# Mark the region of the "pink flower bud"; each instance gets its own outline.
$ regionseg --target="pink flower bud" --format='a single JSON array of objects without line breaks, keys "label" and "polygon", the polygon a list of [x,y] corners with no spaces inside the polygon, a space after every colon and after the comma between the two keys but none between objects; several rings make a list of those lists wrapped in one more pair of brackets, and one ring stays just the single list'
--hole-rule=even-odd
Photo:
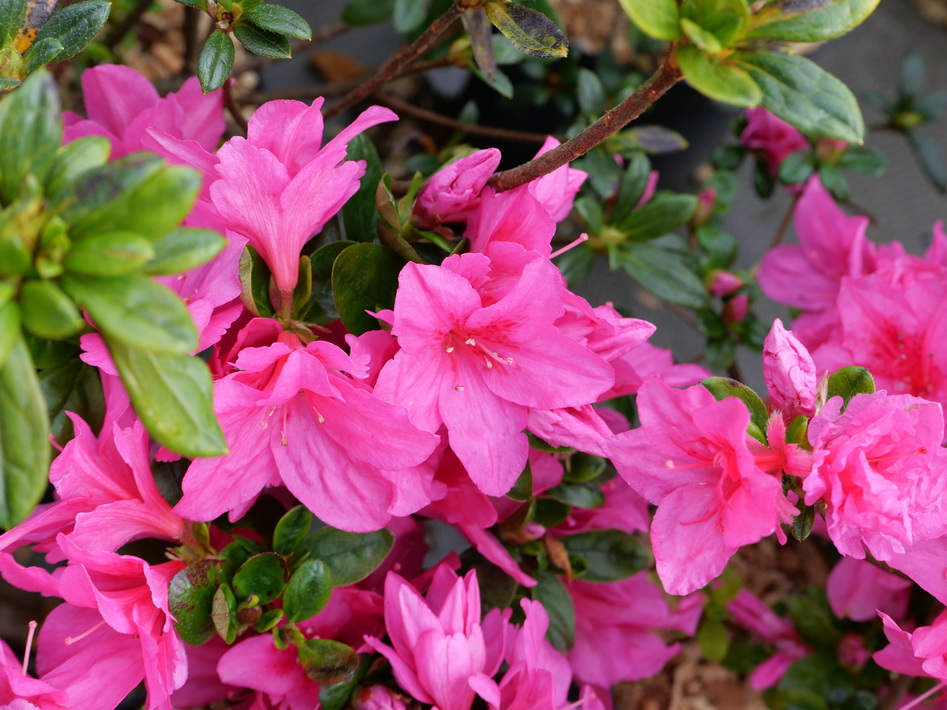
[{"label": "pink flower bud", "polygon": [[771,175],[775,176],[781,164],[791,153],[809,148],[809,144],[805,137],[795,128],[762,107],[746,110],[747,124],[740,136],[743,145],[760,156],[766,164]]},{"label": "pink flower bud", "polygon": [[744,284],[743,279],[727,271],[720,270],[713,274],[713,279],[709,288],[710,294],[716,297],[721,297],[732,294],[742,288]]},{"label": "pink flower bud", "polygon": [[501,155],[499,149],[492,148],[477,151],[446,166],[432,176],[428,182],[421,190],[414,208],[415,221],[419,227],[428,228],[444,223],[465,221],[480,202],[480,194],[490,176],[494,173],[500,161]]},{"label": "pink flower bud", "polygon": [[800,414],[812,417],[815,411],[817,375],[815,364],[805,347],[788,331],[783,327],[781,320],[776,319],[770,332],[764,342],[763,357],[763,373],[773,409],[780,410],[787,420]]},{"label": "pink flower bud", "polygon": [[739,294],[727,301],[724,307],[723,318],[726,322],[735,323],[742,322],[749,310],[749,301],[748,294]]},{"label": "pink flower bud", "polygon": [[692,218],[692,222],[696,225],[704,225],[709,219],[715,206],[717,194],[715,188],[707,188],[698,194],[698,206]]}]

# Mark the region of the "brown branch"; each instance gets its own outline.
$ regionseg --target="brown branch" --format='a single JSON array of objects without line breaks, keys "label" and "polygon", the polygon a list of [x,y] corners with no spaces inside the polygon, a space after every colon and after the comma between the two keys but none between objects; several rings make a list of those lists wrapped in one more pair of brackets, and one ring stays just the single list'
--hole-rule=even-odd
[{"label": "brown branch", "polygon": [[580,133],[554,149],[522,165],[496,174],[487,183],[498,192],[512,189],[549,173],[586,153],[640,115],[673,86],[682,76],[677,66],[669,59],[659,66],[658,70],[631,95]]},{"label": "brown branch", "polygon": [[386,93],[376,91],[376,98],[397,112],[410,114],[419,119],[445,126],[454,130],[475,134],[493,137],[498,139],[542,144],[547,136],[543,134],[518,131],[488,126],[466,123],[417,106]]},{"label": "brown branch", "polygon": [[184,11],[183,32],[185,44],[183,59],[184,60],[183,69],[184,76],[192,76],[196,74],[197,67],[200,48],[200,37],[199,39],[200,21],[203,14],[194,7],[184,6]]},{"label": "brown branch", "polygon": [[325,120],[329,120],[364,99],[396,74],[403,70],[405,66],[421,56],[432,47],[440,36],[449,29],[466,9],[460,0],[456,0],[449,9],[433,22],[427,30],[413,42],[397,52],[387,60],[370,79],[324,111]]},{"label": "brown branch", "polygon": [[[307,53],[316,49],[320,44],[344,33],[353,27],[342,21],[337,21],[317,30],[310,40],[300,39],[291,42],[291,53],[299,52],[303,50]],[[268,57],[257,56],[249,59],[235,68],[231,75],[236,76],[250,71],[254,71],[280,60]]]},{"label": "brown branch", "polygon": [[248,134],[248,124],[247,120],[243,115],[238,104],[235,99],[232,88],[232,80],[229,79],[223,83],[223,95],[225,104],[233,119],[244,135]]},{"label": "brown branch", "polygon": [[791,204],[780,223],[769,248],[772,249],[779,245],[785,235],[794,214],[801,195],[801,193],[795,196]]},{"label": "brown branch", "polygon": [[141,18],[153,3],[153,0],[138,0],[137,4],[128,14],[119,26],[115,27],[106,37],[103,43],[111,52],[135,26]]}]

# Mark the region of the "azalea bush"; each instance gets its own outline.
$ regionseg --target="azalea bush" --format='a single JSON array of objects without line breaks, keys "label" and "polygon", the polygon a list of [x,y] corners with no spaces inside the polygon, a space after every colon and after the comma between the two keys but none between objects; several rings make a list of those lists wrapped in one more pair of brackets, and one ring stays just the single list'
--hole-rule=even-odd
[{"label": "azalea bush", "polygon": [[[23,620],[24,648],[1,647],[0,701],[9,708],[187,708],[596,710],[615,707],[614,686],[655,677],[688,646],[739,674],[775,708],[909,708],[936,696],[947,681],[945,426],[947,236],[938,222],[923,256],[867,236],[868,218],[846,214],[847,171],[881,173],[884,158],[862,146],[864,121],[849,89],[793,49],[852,31],[875,8],[871,0],[835,0],[815,5],[716,0],[620,0],[638,38],[660,53],[651,78],[608,83],[583,69],[576,106],[611,108],[603,117],[577,117],[565,143],[548,137],[533,160],[500,172],[500,150],[456,147],[416,161],[425,171],[393,177],[377,134],[400,116],[377,104],[329,123],[418,60],[466,66],[499,91],[507,89],[497,60],[513,51],[544,59],[565,56],[568,44],[551,8],[496,1],[350,3],[343,18],[352,25],[387,19],[412,41],[337,103],[273,100],[246,111],[235,94],[236,46],[276,60],[312,34],[305,20],[286,8],[257,0],[185,0],[189,15],[213,20],[192,75],[164,96],[135,68],[101,60],[146,10],[88,0],[69,5],[2,0],[0,10],[0,326],[0,574],[9,585],[52,599],[45,619]],[[681,79],[713,99],[746,108],[734,142],[715,153],[716,170],[696,196],[662,189],[647,155],[682,145],[667,129],[622,129]],[[653,324],[578,295],[575,287],[601,257],[698,324],[707,346],[702,362],[675,363],[672,353],[652,345]],[[755,161],[758,191],[790,190],[797,243],[774,245],[756,270],[737,270],[738,242],[722,225],[737,184],[731,171],[746,157]],[[731,561],[770,538],[832,568],[824,582],[776,599],[761,599]],[[936,185],[938,159],[917,127],[939,115],[943,96],[920,97],[915,58],[908,59],[898,101],[875,99],[913,144]],[[740,346],[759,349],[765,392],[740,383],[733,357]],[[752,310],[762,295],[792,307],[792,322],[763,322]],[[75,75],[84,111],[62,110],[61,95]]]}]

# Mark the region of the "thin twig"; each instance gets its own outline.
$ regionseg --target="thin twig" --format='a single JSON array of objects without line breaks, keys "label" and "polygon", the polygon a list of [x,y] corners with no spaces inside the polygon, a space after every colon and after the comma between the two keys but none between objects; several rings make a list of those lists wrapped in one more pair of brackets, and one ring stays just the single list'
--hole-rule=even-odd
[{"label": "thin twig", "polygon": [[[308,53],[315,50],[320,44],[344,33],[353,27],[341,21],[336,21],[315,32],[310,40],[301,39],[295,40],[291,43],[291,53],[303,52]],[[282,61],[271,57],[254,56],[233,69],[232,75],[237,76],[250,71],[256,71],[276,61]]]},{"label": "thin twig", "polygon": [[280,99],[292,99],[304,101],[308,101],[318,97],[331,97],[344,95],[360,84],[362,79],[351,80],[286,89],[280,89],[264,91],[256,91],[249,95],[247,103],[256,104],[261,104],[271,100]]},{"label": "thin twig", "polygon": [[789,208],[783,217],[774,236],[770,246],[770,250],[779,245],[784,237],[794,214],[801,195],[801,193],[795,196]]},{"label": "thin twig", "polygon": [[138,0],[136,5],[125,18],[121,24],[113,29],[105,39],[103,43],[110,51],[114,49],[135,26],[144,14],[153,4],[153,0]]},{"label": "thin twig", "polygon": [[247,120],[243,115],[238,104],[233,96],[232,85],[232,81],[228,79],[223,85],[223,95],[225,104],[229,112],[244,135],[248,134],[248,124]]},{"label": "thin twig", "polygon": [[196,74],[199,54],[199,27],[202,13],[194,7],[184,6],[184,11],[183,32],[185,45],[183,59],[183,73],[187,76],[192,76]]},{"label": "thin twig", "polygon": [[441,35],[449,29],[467,8],[456,0],[449,9],[433,22],[427,30],[413,42],[391,56],[378,70],[374,76],[324,111],[325,120],[329,120],[367,97],[406,66],[429,50]]},{"label": "thin twig", "polygon": [[488,126],[482,126],[463,122],[414,105],[383,92],[376,92],[376,98],[397,112],[410,114],[419,119],[468,133],[493,137],[498,139],[542,144],[548,136],[543,134],[518,131]]},{"label": "thin twig", "polygon": [[559,146],[528,162],[514,168],[495,174],[487,183],[499,192],[512,189],[549,173],[586,153],[640,115],[683,77],[678,67],[670,58],[661,64],[656,72],[627,98],[577,135]]}]

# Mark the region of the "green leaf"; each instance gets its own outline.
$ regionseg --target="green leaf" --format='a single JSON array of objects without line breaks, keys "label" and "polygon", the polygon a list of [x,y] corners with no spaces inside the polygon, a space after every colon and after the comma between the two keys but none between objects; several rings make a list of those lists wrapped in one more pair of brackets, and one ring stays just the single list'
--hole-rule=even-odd
[{"label": "green leaf", "polygon": [[725,61],[713,55],[706,54],[692,44],[678,48],[677,57],[683,75],[693,88],[708,97],[722,102],[744,107],[751,107],[759,105],[763,99],[761,88],[746,70],[729,61]]},{"label": "green leaf", "polygon": [[911,147],[922,166],[928,178],[940,192],[947,192],[947,167],[936,143],[927,136],[917,131],[907,131],[906,135]]},{"label": "green leaf", "polygon": [[338,320],[339,316],[334,302],[331,282],[333,263],[340,253],[354,243],[349,241],[331,243],[315,251],[310,258],[311,267],[312,291],[307,302],[299,308],[297,319],[303,322],[324,325]]},{"label": "green leaf", "polygon": [[567,459],[564,473],[563,480],[572,483],[581,483],[591,481],[600,477],[606,471],[608,463],[604,458],[581,452],[577,452]]},{"label": "green leaf", "polygon": [[594,484],[571,483],[563,483],[543,493],[543,496],[555,499],[574,507],[584,508],[588,509],[601,507],[605,503],[604,495],[600,487]]},{"label": "green leaf", "polygon": [[295,12],[283,6],[266,3],[244,12],[243,16],[259,28],[274,33],[298,39],[311,40],[312,36],[312,31],[307,21]]},{"label": "green leaf", "polygon": [[741,39],[748,40],[764,39],[797,42],[820,42],[835,38],[852,30],[873,12],[880,0],[802,0],[798,2],[782,2],[772,3],[751,17],[750,21]]},{"label": "green leaf", "polygon": [[97,232],[132,231],[153,240],[162,238],[178,226],[189,213],[201,187],[201,175],[195,170],[182,166],[169,166],[153,154],[137,153],[86,174],[75,196],[75,202],[65,208],[62,217],[70,226],[69,236],[74,242]]},{"label": "green leaf", "polygon": [[680,26],[684,33],[698,49],[704,52],[713,54],[721,52],[724,48],[719,39],[712,33],[706,30],[698,24],[686,18],[680,19]]},{"label": "green leaf", "polygon": [[154,256],[144,267],[143,271],[150,275],[166,275],[182,273],[207,263],[219,254],[227,245],[227,240],[218,233],[207,230],[185,227],[181,227],[153,243]]},{"label": "green leaf", "polygon": [[815,508],[812,506],[803,506],[801,513],[792,518],[791,532],[794,538],[800,542],[806,540],[811,533],[814,524],[815,516]]},{"label": "green leaf", "polygon": [[838,625],[838,621],[827,599],[825,589],[820,589],[811,585],[804,593],[788,595],[783,601],[797,629],[805,640],[817,648],[822,648],[836,645],[842,635]]},{"label": "green leaf", "polygon": [[680,151],[688,148],[689,144],[685,137],[676,131],[660,126],[641,126],[622,131],[607,141],[619,151],[639,150],[651,154],[660,154]]},{"label": "green leaf", "polygon": [[679,25],[680,17],[678,5],[675,0],[619,0],[622,7],[634,23],[644,34],[656,39],[673,41],[682,38]]},{"label": "green leaf", "polygon": [[89,0],[59,8],[39,32],[36,39],[37,44],[48,39],[57,40],[64,49],[56,56],[57,62],[69,58],[79,53],[93,40],[108,20],[111,3],[101,0]]},{"label": "green leaf", "polygon": [[49,424],[45,402],[29,352],[22,337],[17,337],[0,369],[0,475],[0,526],[9,529],[27,517],[39,501],[47,487],[51,448],[48,440]]},{"label": "green leaf", "polygon": [[702,653],[707,660],[717,663],[721,662],[727,655],[729,648],[729,634],[722,622],[714,618],[705,616],[698,627],[697,636],[698,643]]},{"label": "green leaf", "polygon": [[20,312],[17,303],[11,300],[8,300],[0,306],[0,368],[2,368],[12,348],[21,337],[21,325]]},{"label": "green leaf", "polygon": [[237,615],[237,603],[233,592],[228,584],[220,584],[213,597],[211,618],[217,634],[230,646],[234,643],[238,634],[239,626]]},{"label": "green leaf", "polygon": [[851,146],[841,155],[837,163],[838,167],[850,170],[862,175],[879,176],[885,172],[886,166],[885,155],[878,150],[867,146]]},{"label": "green leaf", "polygon": [[46,181],[46,194],[52,204],[59,205],[75,188],[75,183],[88,171],[104,166],[107,162],[111,149],[110,141],[102,136],[87,136],[75,140],[59,148],[54,155]]},{"label": "green leaf", "polygon": [[923,88],[925,81],[925,64],[923,58],[916,50],[912,50],[905,55],[902,65],[898,85],[899,98],[912,98],[918,95]]},{"label": "green leaf", "polygon": [[0,3],[0,44],[7,38],[13,39],[17,34],[27,17],[29,6],[29,0],[3,0]]},{"label": "green leaf", "polygon": [[800,150],[791,154],[785,158],[779,167],[777,176],[782,183],[787,184],[797,184],[805,181],[812,175],[815,170],[816,164],[814,155],[808,151]]},{"label": "green leaf", "polygon": [[38,376],[45,400],[50,421],[50,432],[61,445],[72,439],[74,434],[72,421],[66,416],[65,412],[72,412],[82,417],[94,430],[98,430],[104,415],[105,403],[98,369],[84,363],[77,357],[73,357],[55,367],[41,371]]},{"label": "green leaf", "polygon": [[846,406],[853,397],[859,394],[873,394],[876,390],[872,375],[866,368],[858,366],[850,366],[839,369],[828,378],[827,389],[827,399],[837,396],[841,396]]},{"label": "green leaf", "polygon": [[823,163],[819,166],[818,171],[819,178],[823,185],[830,193],[835,200],[839,202],[844,202],[848,200],[850,195],[850,191],[848,181],[836,165]]},{"label": "green leaf", "polygon": [[311,618],[324,608],[329,601],[333,586],[333,581],[327,565],[321,559],[311,559],[306,561],[295,571],[290,579],[283,596],[283,610],[288,622],[298,622]]},{"label": "green leaf", "polygon": [[571,512],[571,507],[567,504],[552,498],[538,498],[534,503],[534,521],[540,525],[548,528],[557,526],[566,520]]},{"label": "green leaf", "polygon": [[176,294],[147,276],[136,274],[107,278],[94,278],[67,274],[62,277],[63,288],[88,312],[100,330],[112,340],[158,353],[171,354],[186,354],[196,349],[198,343],[196,330],[185,305]]},{"label": "green leaf", "polygon": [[391,249],[377,244],[363,243],[351,246],[342,251],[335,260],[332,272],[332,287],[335,303],[342,320],[349,332],[356,335],[378,328],[377,320],[364,311],[377,311],[393,307],[395,294],[398,286],[398,276],[405,263],[403,259]]},{"label": "green leaf", "polygon": [[340,642],[327,639],[308,639],[297,646],[299,662],[308,677],[321,685],[328,686],[346,682],[354,676],[359,664],[359,656],[352,648]]},{"label": "green leaf", "polygon": [[700,278],[687,265],[687,255],[652,244],[626,244],[617,249],[616,261],[637,283],[660,298],[672,303],[690,308],[699,308],[705,305],[708,297],[706,288]]},{"label": "green leaf", "polygon": [[578,75],[576,94],[580,109],[585,113],[597,116],[603,112],[605,101],[605,89],[599,77],[589,69],[581,68]]},{"label": "green leaf", "polygon": [[72,245],[63,262],[66,271],[79,275],[111,277],[124,275],[138,270],[141,266],[154,257],[155,250],[151,241],[142,236],[132,232],[109,232],[93,235]]},{"label": "green leaf", "polygon": [[289,40],[284,36],[259,27],[248,21],[242,20],[233,26],[234,36],[239,40],[246,50],[258,55],[276,59],[291,58],[291,46]]},{"label": "green leaf", "polygon": [[346,236],[350,241],[365,242],[373,241],[377,236],[376,223],[377,223],[376,196],[377,188],[383,172],[380,158],[372,141],[363,133],[350,140],[347,149],[347,160],[364,160],[366,164],[366,171],[360,182],[359,190],[343,205],[342,210]]},{"label": "green leaf", "polygon": [[63,339],[75,334],[85,322],[73,301],[54,282],[47,280],[29,280],[22,285],[20,297],[20,310],[23,326],[40,338]]},{"label": "green leaf", "polygon": [[322,560],[328,567],[335,586],[349,586],[367,577],[382,563],[389,553],[394,542],[394,537],[389,531],[384,529],[369,533],[353,533],[326,527],[318,530],[298,546],[295,554],[302,556],[307,550],[310,554],[310,558]]},{"label": "green leaf", "polygon": [[235,57],[235,48],[231,36],[217,28],[205,42],[199,56],[197,73],[203,92],[207,93],[221,88],[231,75]]},{"label": "green leaf", "polygon": [[766,431],[766,425],[769,418],[769,413],[766,406],[756,392],[745,384],[729,378],[721,377],[711,377],[703,380],[699,383],[714,395],[716,401],[721,401],[729,397],[735,397],[741,400],[749,412],[751,421],[762,431]]},{"label": "green leaf", "polygon": [[197,358],[188,356],[161,355],[150,350],[137,348],[106,338],[107,345],[137,414],[141,418],[149,432],[159,443],[190,458],[220,456],[227,453],[226,442],[214,415],[212,403],[213,388],[210,373],[205,363]]},{"label": "green leaf", "polygon": [[543,572],[538,578],[537,585],[530,590],[532,599],[541,603],[545,609],[549,618],[549,627],[546,634],[548,640],[556,648],[564,652],[568,651],[574,643],[575,631],[575,610],[571,595],[559,576]]},{"label": "green leaf", "polygon": [[856,100],[846,85],[803,56],[768,53],[742,53],[733,55],[734,59],[748,72],[762,91],[762,103],[764,107],[810,136],[821,136],[838,139],[852,143],[862,143],[865,131],[863,119]]},{"label": "green leaf", "polygon": [[641,242],[648,241],[673,232],[685,224],[692,216],[698,205],[697,197],[693,195],[671,193],[662,191],[657,193],[648,203],[633,212],[617,226],[629,242]]},{"label": "green leaf", "polygon": [[615,582],[631,576],[648,565],[648,554],[637,538],[632,535],[622,531],[612,529],[586,532],[559,538],[569,553],[582,559],[587,563],[588,569],[582,577],[582,581],[595,582]]},{"label": "green leaf", "polygon": [[267,552],[252,557],[248,560],[238,569],[233,578],[232,587],[237,600],[244,601],[255,595],[261,605],[269,604],[281,595],[286,586],[287,567],[285,562],[281,556],[275,553]]},{"label": "green leaf", "polygon": [[202,645],[214,637],[215,630],[214,622],[211,616],[214,610],[214,598],[221,581],[220,575],[221,563],[215,560],[201,560],[190,564],[179,572],[172,578],[168,592],[169,609],[175,620],[175,629],[183,641],[194,646]]},{"label": "green leaf", "polygon": [[64,48],[60,41],[56,38],[50,37],[32,43],[24,56],[26,62],[24,66],[24,72],[30,74],[50,63],[63,52]]},{"label": "green leaf", "polygon": [[293,555],[296,546],[304,540],[313,524],[314,516],[305,506],[299,505],[291,509],[278,521],[273,534],[273,550],[282,555]]},{"label": "green leaf", "polygon": [[[632,217],[647,187],[651,172],[651,164],[646,156],[636,152],[628,161],[620,183],[614,206],[610,218],[609,222],[621,227]],[[673,231],[676,227],[666,231]]]},{"label": "green leaf", "polygon": [[394,0],[353,0],[342,13],[341,19],[344,23],[352,25],[364,25],[382,22],[392,16],[394,5]]},{"label": "green leaf", "polygon": [[271,278],[269,270],[264,260],[251,246],[247,245],[241,255],[239,266],[239,276],[242,288],[241,297],[245,307],[256,316],[271,317],[274,311],[270,301],[269,290]]},{"label": "green leaf", "polygon": [[60,114],[59,93],[55,83],[47,71],[39,71],[27,78],[18,89],[0,100],[0,203],[8,204],[18,197],[27,174],[32,174],[42,182],[45,178],[62,137],[62,124]]},{"label": "green leaf", "polygon": [[[429,0],[395,0],[392,17],[394,30],[399,34],[408,34],[420,29],[426,18],[429,4]],[[465,19],[470,10],[461,17]]]},{"label": "green leaf", "polygon": [[568,55],[568,40],[555,23],[540,12],[522,5],[517,5],[505,0],[491,0],[484,5],[484,9],[491,23],[520,51],[531,56],[543,58],[560,58]]}]

